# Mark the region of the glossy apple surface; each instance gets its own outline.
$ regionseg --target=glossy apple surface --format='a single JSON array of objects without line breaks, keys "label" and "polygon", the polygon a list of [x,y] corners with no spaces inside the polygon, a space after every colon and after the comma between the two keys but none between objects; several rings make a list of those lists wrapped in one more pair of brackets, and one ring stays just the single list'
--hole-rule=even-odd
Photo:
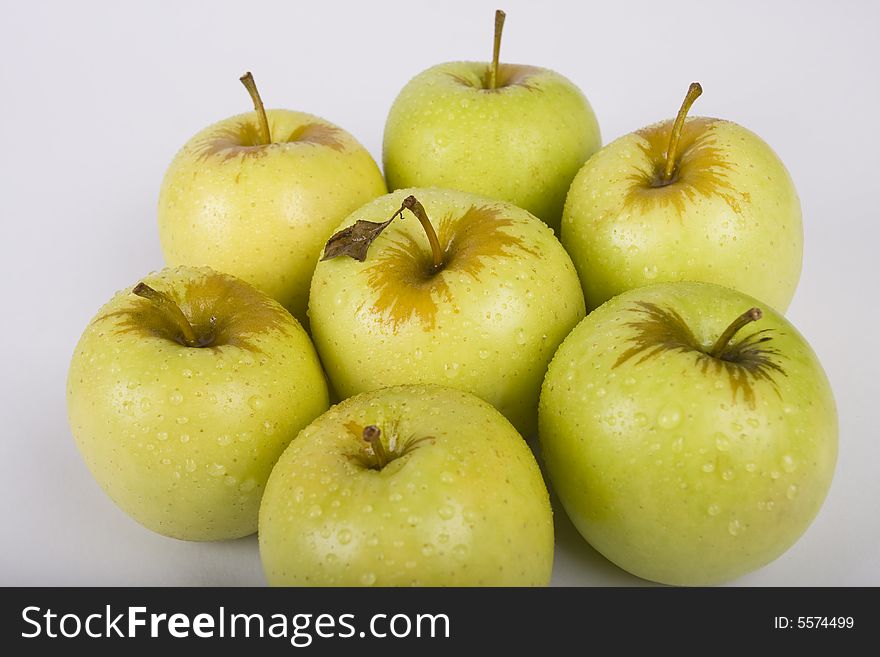
[{"label": "glossy apple surface", "polygon": [[691,280],[716,283],[742,291],[784,313],[796,289],[801,270],[803,244],[801,210],[796,190],[784,165],[767,144],[755,134],[733,122],[695,116],[684,123],[671,180],[662,181],[666,153],[674,121],[667,121],[646,127],[612,142],[592,157],[576,176],[567,197],[560,236],[578,270],[590,310],[626,290],[657,282]]},{"label": "glossy apple surface", "polygon": [[173,299],[191,326],[199,346],[188,346],[173,318],[149,300],[133,294],[130,287],[116,294],[88,325],[77,346],[70,367],[67,386],[68,417],[78,448],[96,480],[120,508],[149,529],[171,537],[192,540],[214,540],[240,537],[256,531],[259,502],[272,466],[295,434],[328,407],[327,390],[317,356],[304,330],[278,303],[238,279],[203,268],[180,267],[146,277],[143,282]]},{"label": "glossy apple surface", "polygon": [[[612,299],[584,319],[561,346],[549,368],[540,402],[540,442],[550,479],[572,521],[591,545],[619,566],[643,578],[671,584],[704,585],[733,579],[775,560],[799,538],[819,511],[830,485],[836,461],[838,432],[834,399],[823,369],[805,339],[779,314],[744,294],[707,283],[667,283],[636,289]],[[742,327],[717,356],[710,355],[713,345],[733,320],[754,306],[763,309],[763,318]]]},{"label": "glossy apple surface", "polygon": [[494,88],[490,81],[492,62],[450,62],[431,67],[408,82],[392,105],[385,127],[383,157],[385,174],[390,188],[437,187],[456,189],[506,201],[524,208],[558,231],[566,194],[573,179],[584,162],[601,146],[599,127],[590,104],[577,86],[557,72],[534,66],[500,63]]},{"label": "glossy apple surface", "polygon": [[[333,407],[301,432],[280,458],[271,475],[260,509],[260,552],[267,580],[273,585],[338,586],[535,586],[549,583],[553,557],[553,527],[548,495],[532,452],[506,419],[489,405],[468,393],[435,386],[403,386],[361,394]],[[366,426],[376,429],[388,462],[380,468],[373,450],[363,437]]]},{"label": "glossy apple surface", "polygon": [[526,436],[536,429],[537,399],[547,364],[561,341],[584,315],[583,299],[576,273],[567,254],[547,226],[525,211],[510,204],[451,190],[420,189],[397,191],[365,205],[342,223],[340,230],[359,221],[384,222],[399,209],[404,198],[412,194],[421,202],[437,233],[442,256],[441,269],[432,269],[431,249],[420,223],[408,212],[393,221],[372,244],[363,263],[345,256],[319,262],[312,283],[310,314],[312,334],[333,387],[343,397],[387,386],[412,383],[449,385],[475,394],[498,408]]},{"label": "glossy apple surface", "polygon": [[159,197],[159,233],[163,251],[168,265],[204,265],[240,277],[280,302],[304,323],[310,280],[323,245],[341,220],[364,203],[387,191],[379,169],[367,151],[345,130],[310,114],[285,110],[268,110],[267,117],[274,142],[261,144],[257,119],[254,112],[228,118],[209,127],[194,136],[175,157],[165,175]]}]

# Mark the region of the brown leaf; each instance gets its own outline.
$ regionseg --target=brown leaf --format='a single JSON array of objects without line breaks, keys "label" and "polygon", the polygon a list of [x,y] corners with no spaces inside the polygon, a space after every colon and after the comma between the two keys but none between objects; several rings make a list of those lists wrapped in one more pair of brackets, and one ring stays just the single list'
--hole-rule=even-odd
[{"label": "brown leaf", "polygon": [[394,214],[389,220],[379,223],[362,220],[358,220],[352,225],[332,235],[326,244],[322,261],[345,255],[349,256],[361,262],[365,260],[370,245],[393,220],[398,214]]}]

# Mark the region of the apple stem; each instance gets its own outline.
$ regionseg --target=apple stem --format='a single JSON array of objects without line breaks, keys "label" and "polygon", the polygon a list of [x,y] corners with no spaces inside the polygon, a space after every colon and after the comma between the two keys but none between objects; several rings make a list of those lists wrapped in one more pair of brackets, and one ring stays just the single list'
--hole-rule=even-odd
[{"label": "apple stem", "polygon": [[381,430],[375,425],[369,425],[363,428],[363,439],[369,444],[376,459],[378,469],[382,469],[389,461],[387,453],[381,440]]},{"label": "apple stem", "polygon": [[500,48],[503,29],[506,16],[505,12],[501,10],[496,10],[495,15],[495,21],[492,64],[491,64],[489,80],[489,89],[493,90],[497,88]]},{"label": "apple stem", "polygon": [[132,293],[153,303],[178,329],[180,333],[180,342],[189,347],[201,347],[205,344],[198,339],[191,324],[176,302],[167,294],[156,290],[141,281],[132,289]]},{"label": "apple stem", "polygon": [[438,237],[431,223],[423,206],[414,196],[410,195],[403,200],[399,214],[405,208],[410,210],[417,218],[422,226],[426,234],[431,247],[433,260],[433,267],[435,271],[439,270],[443,267],[442,251]]},{"label": "apple stem", "polygon": [[674,172],[678,145],[685,120],[690,109],[694,102],[702,93],[702,86],[697,82],[692,82],[689,87],[686,95],[673,125],[666,153],[666,158],[663,182],[668,184],[671,180]]},{"label": "apple stem", "polygon": [[267,116],[262,100],[251,72],[247,72],[239,78],[247,90],[253,102],[255,110],[258,116],[261,135],[261,144],[266,145],[272,143],[272,139]]},{"label": "apple stem", "polygon": [[735,319],[720,336],[710,350],[709,355],[715,358],[720,358],[722,354],[735,334],[745,326],[750,323],[761,319],[763,314],[760,308],[753,307]]}]

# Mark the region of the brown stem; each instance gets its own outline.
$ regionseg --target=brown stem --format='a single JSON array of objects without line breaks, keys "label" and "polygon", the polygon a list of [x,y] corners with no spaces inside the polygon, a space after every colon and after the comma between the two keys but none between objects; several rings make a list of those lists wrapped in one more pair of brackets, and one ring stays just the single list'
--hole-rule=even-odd
[{"label": "brown stem", "polygon": [[721,335],[717,340],[709,352],[709,355],[715,358],[719,358],[724,351],[735,334],[745,326],[750,323],[761,319],[763,314],[760,308],[753,307],[734,320]]},{"label": "brown stem", "polygon": [[149,301],[173,323],[178,328],[182,344],[191,347],[198,347],[203,346],[197,336],[191,324],[178,305],[169,295],[154,289],[140,281],[133,289],[132,293]]},{"label": "brown stem", "polygon": [[673,125],[666,153],[666,157],[665,168],[663,178],[664,183],[670,183],[674,171],[678,145],[685,120],[692,105],[695,101],[702,93],[702,88],[698,81],[690,84],[686,95]]},{"label": "brown stem", "polygon": [[251,72],[247,72],[239,78],[247,90],[253,102],[255,111],[257,113],[260,126],[261,142],[264,145],[272,143],[272,139],[266,112],[261,98]]},{"label": "brown stem", "polygon": [[389,461],[387,453],[381,440],[381,430],[375,425],[369,425],[363,428],[363,439],[370,445],[377,462],[378,469],[382,469]]},{"label": "brown stem", "polygon": [[428,217],[424,208],[421,204],[414,196],[410,195],[403,200],[401,209],[405,208],[410,210],[418,219],[422,226],[428,238],[431,247],[433,260],[433,266],[436,271],[443,267],[442,251],[438,237]]},{"label": "brown stem", "polygon": [[489,89],[493,90],[497,88],[500,48],[503,29],[506,16],[505,12],[501,10],[496,10],[495,15],[495,26],[493,48],[493,55],[489,78]]}]

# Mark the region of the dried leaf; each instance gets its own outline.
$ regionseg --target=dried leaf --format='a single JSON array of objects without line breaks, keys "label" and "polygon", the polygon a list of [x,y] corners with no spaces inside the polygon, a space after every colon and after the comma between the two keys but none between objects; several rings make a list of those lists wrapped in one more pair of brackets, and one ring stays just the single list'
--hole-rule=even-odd
[{"label": "dried leaf", "polygon": [[332,235],[326,244],[322,261],[345,255],[349,256],[361,262],[365,260],[370,245],[393,220],[398,214],[394,214],[389,220],[379,223],[362,220],[358,220],[352,225]]}]

